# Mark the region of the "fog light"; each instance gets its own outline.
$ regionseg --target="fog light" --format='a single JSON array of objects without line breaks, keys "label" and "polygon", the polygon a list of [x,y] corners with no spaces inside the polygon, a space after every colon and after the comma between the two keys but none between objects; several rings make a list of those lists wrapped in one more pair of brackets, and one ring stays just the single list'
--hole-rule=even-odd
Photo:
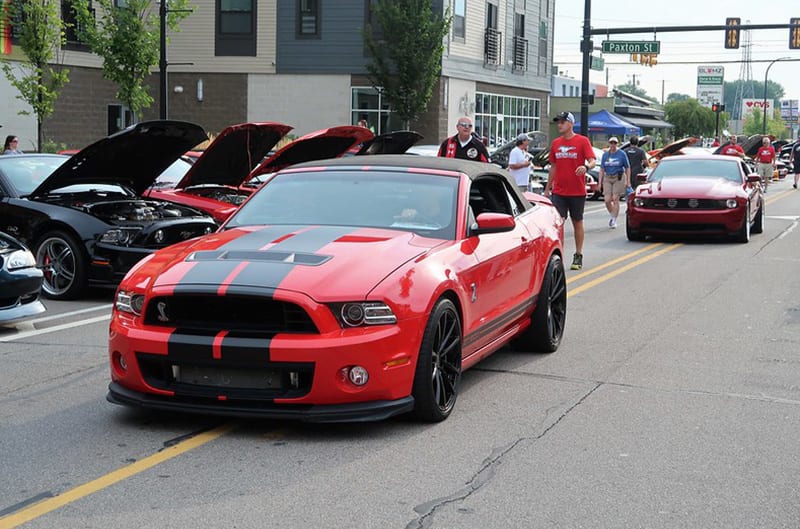
[{"label": "fog light", "polygon": [[348,374],[350,382],[357,386],[361,386],[365,385],[368,381],[369,377],[367,370],[363,367],[359,366],[354,366],[349,369]]},{"label": "fog light", "polygon": [[737,207],[737,203],[736,199],[727,199],[726,204],[727,207],[730,208],[735,208]]},{"label": "fog light", "polygon": [[127,362],[121,352],[115,350],[112,354],[112,366],[114,370],[121,376],[125,375],[127,371]]}]

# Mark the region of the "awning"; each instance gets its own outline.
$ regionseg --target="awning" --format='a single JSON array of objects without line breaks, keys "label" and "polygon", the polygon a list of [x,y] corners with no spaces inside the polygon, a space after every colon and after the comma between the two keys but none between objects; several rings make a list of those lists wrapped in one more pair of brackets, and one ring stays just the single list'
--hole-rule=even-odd
[{"label": "awning", "polygon": [[626,115],[620,114],[624,119],[630,123],[638,126],[642,128],[674,128],[674,125],[662,120],[654,118],[648,118],[630,115]]}]

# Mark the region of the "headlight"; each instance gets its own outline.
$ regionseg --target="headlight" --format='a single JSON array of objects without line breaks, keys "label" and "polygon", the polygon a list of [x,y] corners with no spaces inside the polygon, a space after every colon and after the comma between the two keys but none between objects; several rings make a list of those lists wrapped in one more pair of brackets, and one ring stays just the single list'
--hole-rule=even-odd
[{"label": "headlight", "polygon": [[100,242],[125,246],[130,244],[135,238],[137,234],[141,231],[141,227],[128,227],[124,228],[114,228],[109,230],[102,235],[100,239]]},{"label": "headlight", "polygon": [[634,206],[638,207],[642,207],[646,204],[645,203],[644,199],[640,198],[636,197],[638,198],[634,198],[633,202]]},{"label": "headlight", "polygon": [[356,327],[364,325],[376,325],[393,324],[397,322],[397,319],[389,306],[381,302],[350,302],[341,304],[333,304],[331,307],[334,314],[342,327]]},{"label": "headlight", "polygon": [[7,263],[7,269],[11,271],[19,269],[35,267],[36,263],[33,255],[30,251],[24,250],[18,250],[9,254],[6,259]]},{"label": "headlight", "polygon": [[137,316],[141,315],[145,299],[144,295],[126,291],[118,291],[115,303],[115,309],[122,312],[133,314]]},{"label": "headlight", "polygon": [[726,204],[727,207],[730,208],[736,208],[738,204],[736,200],[737,199],[729,198],[731,199],[727,199]]}]

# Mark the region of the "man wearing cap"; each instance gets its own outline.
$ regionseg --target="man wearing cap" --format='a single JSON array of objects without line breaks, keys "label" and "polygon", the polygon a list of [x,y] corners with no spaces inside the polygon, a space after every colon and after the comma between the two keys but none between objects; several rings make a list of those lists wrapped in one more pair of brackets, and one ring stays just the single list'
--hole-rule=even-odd
[{"label": "man wearing cap", "polygon": [[610,215],[609,224],[610,229],[616,229],[619,210],[620,196],[624,193],[630,182],[630,164],[627,156],[624,151],[617,149],[618,139],[613,136],[608,140],[609,147],[607,151],[603,153],[600,164],[599,175],[599,185],[603,192],[605,205]]},{"label": "man wearing cap", "polygon": [[457,123],[457,134],[445,140],[440,146],[438,153],[438,157],[457,158],[467,160],[489,162],[489,155],[485,145],[471,133],[473,125],[471,119],[467,117],[461,117]]},{"label": "man wearing cap", "polygon": [[559,136],[552,141],[549,158],[550,165],[548,181],[545,190],[545,195],[549,197],[563,219],[569,214],[573,225],[576,249],[571,267],[572,271],[582,269],[583,256],[582,251],[584,239],[583,215],[586,196],[586,172],[595,166],[595,155],[590,142],[587,137],[575,133],[573,129],[575,121],[574,115],[569,112],[563,112],[552,118],[558,125]]},{"label": "man wearing cap", "polygon": [[509,156],[509,162],[507,168],[510,175],[514,178],[519,189],[527,192],[530,178],[530,157],[528,152],[529,138],[527,134],[522,133],[517,136],[515,143],[516,147],[511,152]]}]

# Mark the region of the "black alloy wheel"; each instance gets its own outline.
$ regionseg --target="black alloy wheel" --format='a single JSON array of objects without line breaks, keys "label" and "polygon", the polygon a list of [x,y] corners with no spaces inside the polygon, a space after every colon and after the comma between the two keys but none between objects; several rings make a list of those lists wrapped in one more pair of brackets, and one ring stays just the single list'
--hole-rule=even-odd
[{"label": "black alloy wheel", "polygon": [[550,353],[556,351],[562,339],[565,327],[567,302],[567,295],[566,276],[562,258],[556,254],[552,254],[537,299],[537,305],[531,317],[531,325],[514,341],[516,348],[528,351]]},{"label": "black alloy wheel", "polygon": [[42,236],[36,246],[36,265],[43,271],[44,277],[42,288],[44,295],[52,299],[65,300],[72,299],[79,295],[85,286],[87,275],[87,260],[84,256],[82,248],[71,235],[61,231],[53,231]]},{"label": "black alloy wheel", "polygon": [[462,330],[459,314],[455,306],[450,300],[442,298],[436,304],[426,325],[418,356],[412,392],[415,402],[415,407],[411,413],[416,419],[427,422],[439,422],[447,418],[453,410],[457,397],[461,376]]}]

